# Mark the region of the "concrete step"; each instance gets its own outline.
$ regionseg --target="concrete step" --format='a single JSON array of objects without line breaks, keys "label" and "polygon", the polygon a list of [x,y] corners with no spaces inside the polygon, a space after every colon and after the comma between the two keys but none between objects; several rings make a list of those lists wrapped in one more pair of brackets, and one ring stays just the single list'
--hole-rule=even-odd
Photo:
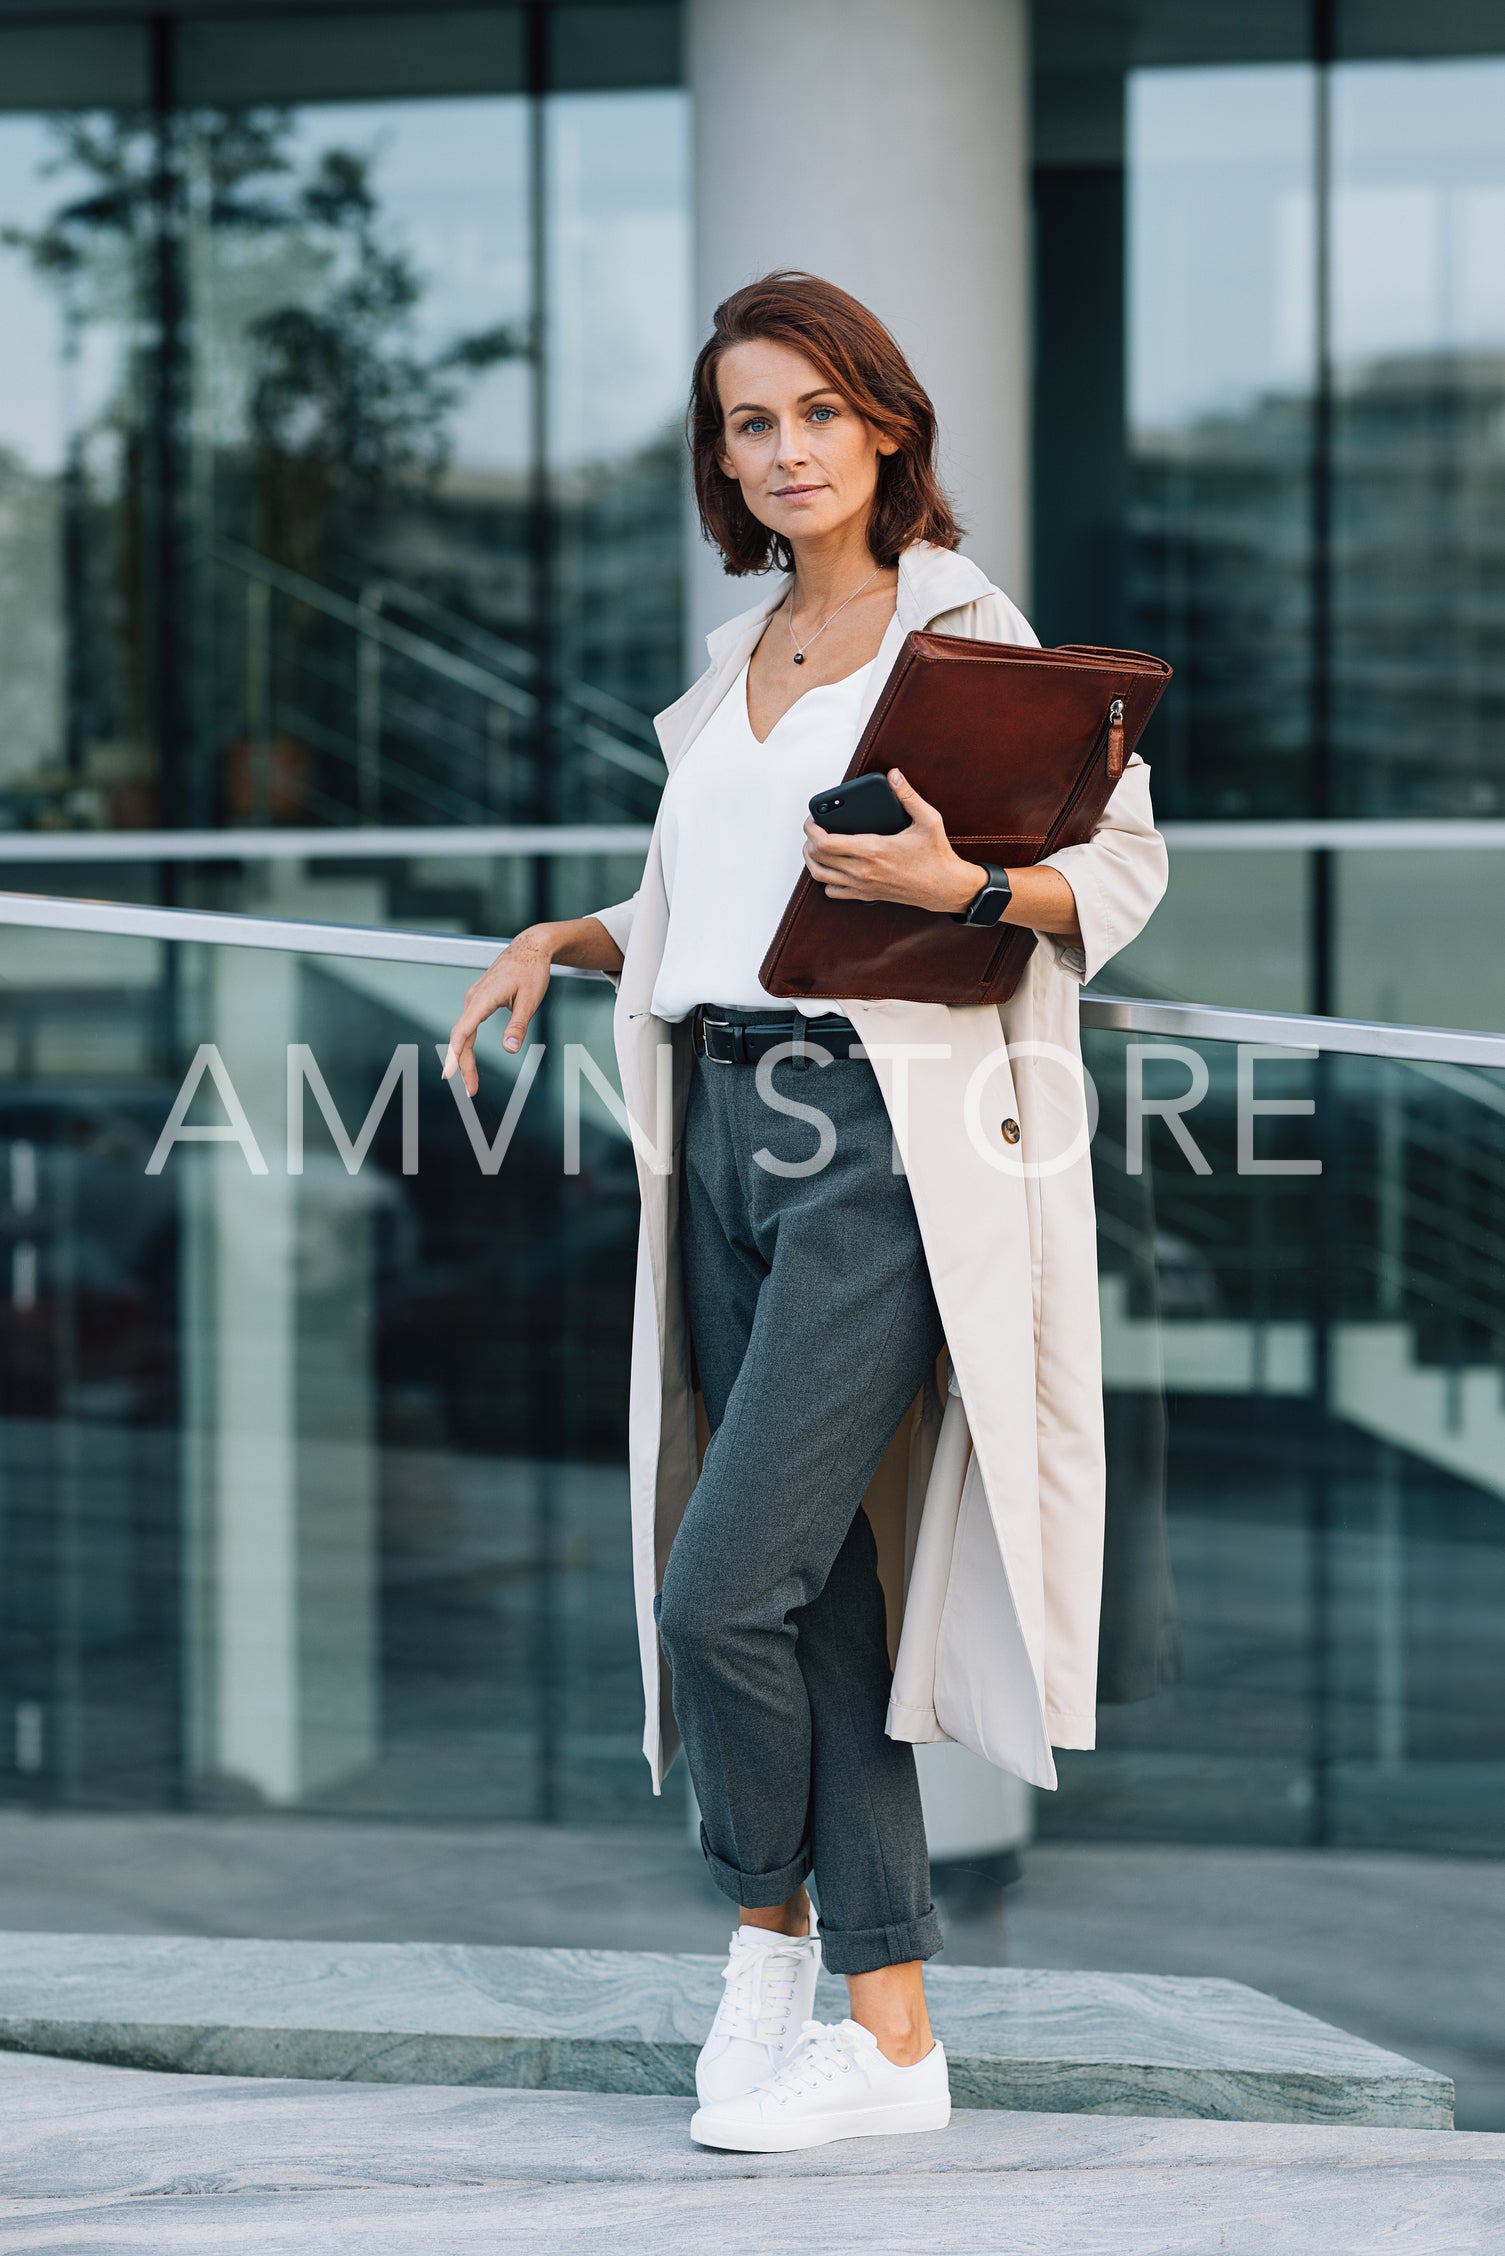
[{"label": "concrete step", "polygon": [[1505,2242],[1505,2136],[1339,2126],[1111,2120],[1074,2115],[961,2112],[946,2131],[766,2157],[705,2152],[688,2141],[689,2102],[672,2098],[175,2076],[0,2055],[0,2247],[78,2256],[398,2256],[578,2256],[587,2249],[623,2256],[769,2256],[769,2250],[837,2250],[857,2256],[1188,2256],[1371,2256],[1381,2247],[1419,2256],[1480,2256]]},{"label": "concrete step", "polygon": [[[0,2047],[153,2070],[370,2082],[677,2095],[693,2092],[693,2062],[720,1996],[720,1959],[677,1954],[417,1944],[360,1944],[14,1933],[0,1937]],[[1233,1981],[1126,1974],[934,1966],[927,1975],[933,2022],[948,2051],[954,2102],[965,2108],[1415,2127],[1451,2126],[1452,2081]],[[845,2012],[844,1988],[824,1976],[816,2013],[831,2020]]]}]

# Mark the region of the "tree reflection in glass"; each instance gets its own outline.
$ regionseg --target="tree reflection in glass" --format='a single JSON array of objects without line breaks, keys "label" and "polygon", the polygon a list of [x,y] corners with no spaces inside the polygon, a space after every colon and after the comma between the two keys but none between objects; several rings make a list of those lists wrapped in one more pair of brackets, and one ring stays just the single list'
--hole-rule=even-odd
[{"label": "tree reflection in glass", "polygon": [[[454,481],[456,419],[488,372],[532,356],[525,273],[515,271],[506,314],[477,293],[479,320],[436,327],[434,282],[378,183],[383,162],[416,124],[431,147],[445,112],[517,111],[501,102],[404,105],[342,117],[277,108],[199,110],[165,123],[128,115],[69,115],[47,123],[44,173],[67,183],[67,194],[34,223],[4,232],[60,301],[65,371],[87,361],[94,337],[121,328],[131,338],[111,381],[71,423],[63,478],[70,766],[87,769],[89,745],[107,741],[160,749],[177,700],[196,753],[175,809],[138,796],[135,819],[343,820],[454,815],[485,809],[495,710],[526,711],[526,694],[456,696],[455,644],[494,624],[464,600],[445,538],[475,512]],[[392,720],[439,692],[396,809],[382,768],[389,615],[431,607],[439,617],[409,625],[392,692]],[[170,620],[169,645],[191,661],[185,677],[153,663],[153,618]],[[505,684],[528,673],[526,649],[474,653]],[[524,230],[519,134],[512,195],[511,233]],[[92,525],[104,501],[115,502],[114,540],[100,543]],[[330,135],[328,126],[376,118],[380,132]],[[502,507],[516,520],[522,499],[516,474]],[[455,168],[454,185],[495,186]]]}]

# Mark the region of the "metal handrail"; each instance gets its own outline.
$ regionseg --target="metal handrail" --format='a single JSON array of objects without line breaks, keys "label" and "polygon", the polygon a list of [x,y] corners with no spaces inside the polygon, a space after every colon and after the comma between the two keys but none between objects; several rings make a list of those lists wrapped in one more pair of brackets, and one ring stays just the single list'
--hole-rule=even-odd
[{"label": "metal handrail", "polygon": [[271,829],[209,829],[0,833],[0,863],[268,862],[309,859],[466,858],[484,857],[643,854],[652,836],[650,824],[520,825],[497,824],[365,826],[343,823],[337,827],[306,826]]},{"label": "metal handrail", "polygon": [[1101,1029],[1192,1040],[1202,1039],[1411,1061],[1424,1061],[1498,1069],[1505,1068],[1505,1034],[1251,1010],[1234,1007],[1087,994],[1082,997],[1083,1024]]},{"label": "metal handrail", "polygon": [[[502,938],[377,928],[0,892],[0,925],[276,950],[311,955],[405,962],[455,968],[484,968],[506,943]],[[1082,1021],[1090,1028],[1185,1039],[1239,1043],[1505,1071],[1505,1035],[1251,1010],[1222,1006],[1088,994],[1082,995]],[[598,979],[605,975],[556,968],[556,975]]]}]

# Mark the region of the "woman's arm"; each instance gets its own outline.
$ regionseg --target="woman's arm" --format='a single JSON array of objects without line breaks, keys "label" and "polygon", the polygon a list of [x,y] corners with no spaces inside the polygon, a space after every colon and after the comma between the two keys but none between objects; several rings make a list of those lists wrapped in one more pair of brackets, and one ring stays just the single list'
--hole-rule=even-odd
[{"label": "woman's arm", "polygon": [[[810,818],[805,821],[805,861],[810,874],[833,899],[893,901],[951,915],[964,910],[987,880],[983,866],[963,859],[950,844],[939,812],[910,787],[898,769],[892,769],[887,778],[911,818],[910,828],[893,835],[840,836],[826,832]],[[1013,895],[1002,920],[1079,945],[1082,939],[1073,887],[1061,870],[1041,865],[1008,870]]]},{"label": "woman's arm", "polygon": [[1039,866],[1039,875],[1058,873],[1069,884],[1077,902],[1081,936],[1078,943],[1057,942],[1064,964],[1083,981],[1091,980],[1114,955],[1138,936],[1167,888],[1168,852],[1154,824],[1148,766],[1136,756],[1129,762],[1088,842],[1058,850]]},{"label": "woman's arm", "polygon": [[462,1012],[451,1033],[442,1076],[448,1080],[458,1069],[466,1089],[473,1097],[479,1086],[473,1045],[480,1026],[499,1009],[509,1008],[510,1014],[503,1038],[505,1049],[517,1051],[547,990],[553,963],[615,975],[622,968],[623,952],[603,922],[594,916],[530,926],[510,941],[466,994]]}]

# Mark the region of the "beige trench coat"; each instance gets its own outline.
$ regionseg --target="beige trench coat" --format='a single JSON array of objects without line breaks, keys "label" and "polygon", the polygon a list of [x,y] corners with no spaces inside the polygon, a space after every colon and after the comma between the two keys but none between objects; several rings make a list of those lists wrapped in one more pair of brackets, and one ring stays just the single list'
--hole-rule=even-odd
[{"label": "beige trench coat", "polygon": [[[866,1502],[877,1528],[896,1651],[888,1734],[913,1743],[953,1739],[1036,1786],[1055,1786],[1052,1748],[1093,1746],[1104,1501],[1104,1452],[1094,1210],[1078,1037],[1078,988],[1142,928],[1166,887],[1166,852],[1151,819],[1147,766],[1130,763],[1091,841],[1050,857],[1075,890],[1083,946],[1042,939],[1013,998],[1001,1008],[844,1000],[874,1063],[905,1163],[950,1355],[949,1383],[928,1385],[903,1425]],[[697,1420],[677,1246],[677,1144],[692,1064],[686,1028],[655,1019],[649,1008],[668,927],[658,828],[634,899],[597,913],[624,953],[613,1026],[625,1103],[634,1129],[642,1202],[631,1375],[629,1449],[635,1595],[647,1714],[644,1748],[657,1792],[678,1744],[652,1609],[672,1542],[698,1474]],[[1016,607],[962,556],[920,544],[901,557],[896,610],[868,686],[864,721],[908,631],[923,628],[995,641],[1037,640]],[[708,671],[655,724],[671,772],[751,653],[783,586],[708,637]],[[907,1061],[885,1054],[905,1044],[927,1053]],[[1023,1132],[1015,1145],[1000,1133],[1006,1118]]]}]

